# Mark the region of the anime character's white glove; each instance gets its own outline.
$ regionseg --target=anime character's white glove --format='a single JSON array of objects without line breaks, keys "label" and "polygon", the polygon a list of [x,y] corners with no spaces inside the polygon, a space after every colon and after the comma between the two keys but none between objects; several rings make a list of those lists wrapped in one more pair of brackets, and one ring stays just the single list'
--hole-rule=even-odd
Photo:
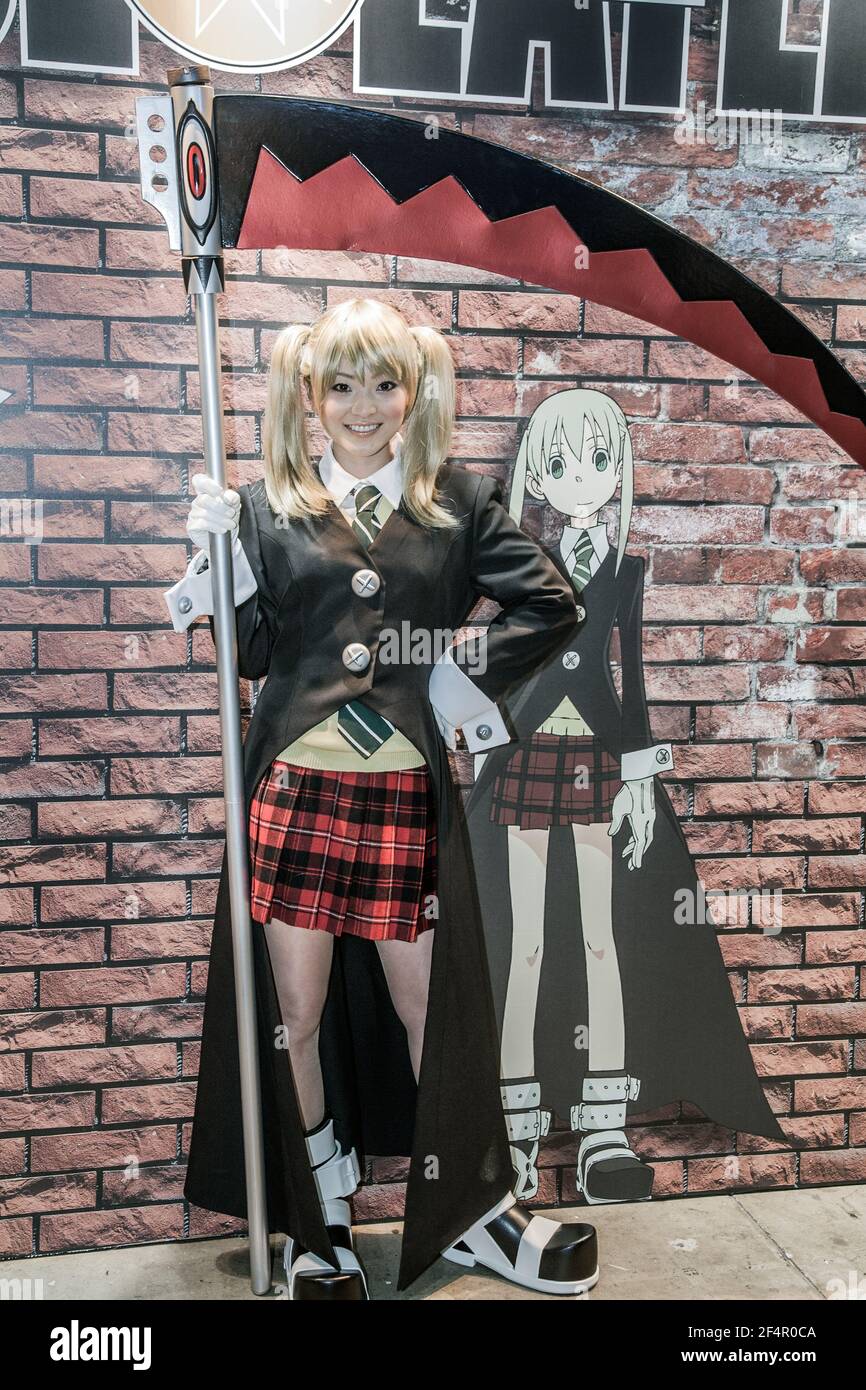
[{"label": "anime character's white glove", "polygon": [[230,532],[235,607],[256,592],[258,585],[239,539],[240,495],[232,489],[221,489],[218,483],[205,474],[197,474],[191,479],[195,493],[186,524],[187,533],[198,550],[190,562],[183,578],[164,594],[175,631],[184,631],[200,616],[214,614],[211,576],[209,566],[211,535]]},{"label": "anime character's white glove", "polygon": [[622,857],[627,858],[629,870],[640,868],[645,854],[653,840],[656,813],[653,776],[624,782],[614,799],[612,810],[612,818],[608,833],[611,838],[618,832],[626,817],[629,823],[630,837],[622,853]]}]

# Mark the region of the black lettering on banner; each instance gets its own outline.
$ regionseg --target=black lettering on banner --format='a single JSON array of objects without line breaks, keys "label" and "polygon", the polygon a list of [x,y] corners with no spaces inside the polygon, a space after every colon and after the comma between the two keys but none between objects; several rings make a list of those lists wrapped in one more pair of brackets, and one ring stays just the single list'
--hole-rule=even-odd
[{"label": "black lettering on banner", "polygon": [[691,8],[703,8],[704,0],[632,0],[623,7],[623,30],[619,110],[677,113],[686,107]]},{"label": "black lettering on banner", "polygon": [[865,122],[866,118],[866,8],[861,0],[833,0],[828,14],[824,42],[826,51],[823,69],[823,87],[815,113],[816,119]]},{"label": "black lettering on banner", "polygon": [[586,8],[568,0],[459,0],[454,6],[443,0],[365,0],[356,23],[356,91],[436,97],[447,97],[526,105],[530,99],[534,50],[544,51],[546,104],[553,106],[611,109],[613,105],[608,14],[604,0],[587,0]]},{"label": "black lettering on banner", "polygon": [[720,70],[717,106],[719,111],[779,110],[792,113],[811,111],[814,99],[817,50],[795,51],[780,46],[783,0],[768,0],[757,6],[751,0],[729,0],[725,30],[724,71]]},{"label": "black lettering on banner", "polygon": [[531,96],[533,49],[542,47],[545,57],[545,104],[552,106],[611,108],[613,104],[609,55],[610,36],[605,5],[590,0],[585,9],[553,0],[476,0],[467,86],[467,94],[479,99],[529,103]]},{"label": "black lettering on banner", "polygon": [[460,12],[468,7],[469,0],[460,5],[444,7],[450,12],[447,20],[433,14],[442,15],[443,5],[425,6],[425,0],[366,0],[355,21],[355,91],[401,95],[460,95],[462,49],[466,17]]},{"label": "black lettering on banner", "polygon": [[23,67],[41,67],[129,74],[138,73],[138,19],[122,0],[20,0],[21,58]]},{"label": "black lettering on banner", "polygon": [[718,111],[740,110],[780,111],[788,119],[866,123],[866,8],[861,0],[824,0],[824,11],[818,15],[818,43],[807,47],[789,43],[781,30],[784,0],[766,0],[760,7],[747,0],[725,0],[724,48],[719,77]]}]

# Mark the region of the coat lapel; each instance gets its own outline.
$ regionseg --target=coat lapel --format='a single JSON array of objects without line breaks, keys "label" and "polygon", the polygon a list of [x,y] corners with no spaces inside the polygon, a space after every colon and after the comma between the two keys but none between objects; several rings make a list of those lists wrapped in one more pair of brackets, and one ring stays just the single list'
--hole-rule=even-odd
[{"label": "coat lapel", "polygon": [[335,501],[330,498],[328,510],[324,515],[335,544],[341,544],[356,549],[360,561],[371,558],[375,561],[385,551],[391,552],[409,536],[416,525],[405,507],[405,496],[402,496],[397,507],[392,509],[370,546],[365,546]]}]

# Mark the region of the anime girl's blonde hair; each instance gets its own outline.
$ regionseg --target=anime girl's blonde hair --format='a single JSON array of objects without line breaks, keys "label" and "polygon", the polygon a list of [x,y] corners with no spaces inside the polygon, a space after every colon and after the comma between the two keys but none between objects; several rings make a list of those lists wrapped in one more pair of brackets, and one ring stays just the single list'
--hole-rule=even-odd
[{"label": "anime girl's blonde hair", "polygon": [[389,375],[406,389],[409,403],[402,430],[403,493],[407,510],[418,522],[433,527],[457,526],[460,521],[437,501],[436,477],[450,451],[456,410],[455,370],[451,351],[443,335],[433,328],[409,326],[397,311],[381,301],[358,297],[335,305],[311,325],[291,325],[278,334],[271,358],[263,433],[266,496],[273,511],[294,518],[325,513],[331,499],[311,461],[305,417],[309,402],[319,415],[323,399],[335,382],[344,357],[359,377]]},{"label": "anime girl's blonde hair", "polygon": [[522,439],[512,479],[509,508],[512,518],[520,525],[524,502],[527,473],[540,483],[551,456],[561,449],[564,439],[576,456],[580,456],[586,420],[606,442],[616,467],[621,469],[620,502],[616,568],[618,573],[627,544],[633,507],[634,485],[633,451],[626,417],[617,403],[604,392],[587,389],[572,389],[553,394],[542,401],[533,413]]}]

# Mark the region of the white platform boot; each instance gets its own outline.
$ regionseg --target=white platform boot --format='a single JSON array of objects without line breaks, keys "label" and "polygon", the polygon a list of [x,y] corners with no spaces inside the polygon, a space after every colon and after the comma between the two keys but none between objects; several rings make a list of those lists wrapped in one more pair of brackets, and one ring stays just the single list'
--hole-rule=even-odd
[{"label": "white platform boot", "polygon": [[544,1293],[577,1295],[594,1286],[599,1276],[597,1234],[593,1225],[578,1222],[562,1223],[529,1211],[509,1192],[443,1253],[444,1257],[466,1267],[481,1265],[524,1287]]},{"label": "white platform boot", "polygon": [[356,1150],[344,1155],[334,1134],[332,1117],[328,1117],[322,1124],[305,1136],[308,1151],[328,1233],[339,1261],[338,1269],[307,1250],[290,1235],[283,1250],[289,1300],[368,1301],[369,1297],[367,1275],[352,1245],[351,1210],[346,1198],[357,1189],[360,1176]]},{"label": "white platform boot", "polygon": [[589,1205],[650,1199],[655,1175],[652,1167],[642,1162],[630,1147],[625,1131],[627,1101],[638,1097],[640,1080],[625,1074],[592,1074],[584,1077],[582,1103],[571,1107],[571,1129],[586,1132],[578,1148],[575,1183]]}]

